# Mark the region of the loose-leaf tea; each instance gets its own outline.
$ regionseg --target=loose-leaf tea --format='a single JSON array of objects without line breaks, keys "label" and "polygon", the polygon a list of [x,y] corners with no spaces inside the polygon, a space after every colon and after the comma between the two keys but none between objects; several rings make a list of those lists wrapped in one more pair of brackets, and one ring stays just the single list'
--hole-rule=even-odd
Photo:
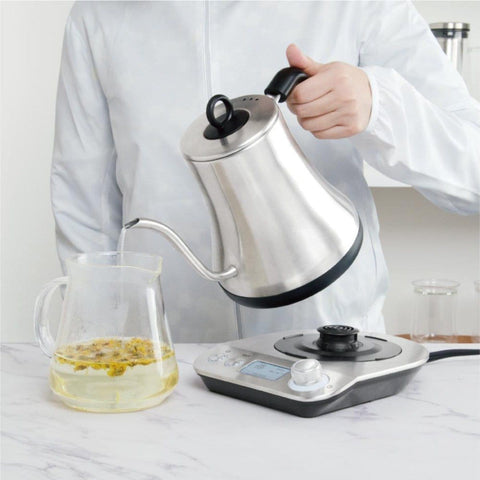
[{"label": "loose-leaf tea", "polygon": [[64,401],[73,407],[93,411],[129,411],[157,404],[169,395],[178,381],[178,370],[173,349],[165,344],[155,343],[149,339],[136,337],[98,338],[83,342],[64,345],[58,348],[52,360],[50,382],[53,391],[62,397]]},{"label": "loose-leaf tea", "polygon": [[123,375],[128,367],[134,367],[138,365],[148,365],[155,362],[159,359],[165,360],[174,353],[167,345],[154,345],[150,339],[135,338],[105,338],[95,339],[86,343],[80,343],[67,345],[59,348],[55,353],[56,362],[64,364],[69,364],[74,367],[74,371],[78,371],[90,368],[97,370],[101,369],[106,370],[109,376],[116,376]]}]

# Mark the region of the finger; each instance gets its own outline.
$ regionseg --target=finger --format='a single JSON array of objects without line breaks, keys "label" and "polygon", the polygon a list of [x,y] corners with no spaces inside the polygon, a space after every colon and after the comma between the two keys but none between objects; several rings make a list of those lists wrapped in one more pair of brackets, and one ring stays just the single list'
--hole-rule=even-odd
[{"label": "finger", "polygon": [[333,127],[341,124],[341,115],[338,111],[334,111],[323,115],[311,118],[299,119],[299,122],[302,127],[303,128],[308,131],[314,132],[327,130]]},{"label": "finger", "polygon": [[335,89],[335,74],[329,69],[322,65],[322,68],[316,75],[309,78],[295,87],[289,97],[290,102],[293,104],[302,104],[311,102],[321,97]]},{"label": "finger", "polygon": [[295,104],[288,97],[287,104],[289,110],[300,118],[307,118],[319,116],[335,111],[341,107],[341,103],[333,92],[328,92],[327,94],[311,102],[303,104]]},{"label": "finger", "polygon": [[351,128],[341,125],[337,125],[322,131],[316,131],[311,133],[317,138],[320,139],[338,139],[347,138],[352,136]]},{"label": "finger", "polygon": [[286,53],[287,59],[290,66],[299,68],[309,75],[309,76],[313,76],[318,70],[321,65],[320,63],[316,62],[302,52],[299,47],[294,44],[290,44],[287,48]]}]

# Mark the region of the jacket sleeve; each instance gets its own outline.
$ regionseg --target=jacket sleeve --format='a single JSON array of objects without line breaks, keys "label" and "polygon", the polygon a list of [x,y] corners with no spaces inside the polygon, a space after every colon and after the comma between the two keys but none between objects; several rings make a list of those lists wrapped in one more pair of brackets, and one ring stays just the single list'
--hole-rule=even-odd
[{"label": "jacket sleeve", "polygon": [[108,104],[101,85],[84,26],[81,21],[74,22],[71,15],[66,24],[57,97],[54,149],[51,176],[51,192],[52,206],[56,224],[57,249],[62,265],[67,257],[79,252],[106,250],[115,250],[122,219],[122,197],[115,178],[116,155],[109,118]]},{"label": "jacket sleeve", "polygon": [[410,3],[368,2],[367,9],[371,9],[364,23],[368,25],[361,41],[359,65],[369,76],[373,103],[370,121],[365,131],[351,138],[352,142],[363,160],[389,177],[411,185],[428,199],[440,207],[453,212],[465,214],[478,213],[480,206],[480,105],[470,96],[463,80],[441,49],[426,23]]}]

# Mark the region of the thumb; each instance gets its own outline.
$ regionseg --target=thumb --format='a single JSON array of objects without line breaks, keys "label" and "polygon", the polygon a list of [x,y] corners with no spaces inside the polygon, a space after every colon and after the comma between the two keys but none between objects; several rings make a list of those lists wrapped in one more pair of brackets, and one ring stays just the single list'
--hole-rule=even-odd
[{"label": "thumb", "polygon": [[322,64],[316,62],[309,57],[303,54],[301,50],[294,44],[290,44],[287,48],[286,53],[287,59],[291,67],[295,67],[299,68],[309,75],[311,76],[317,73],[322,65]]}]

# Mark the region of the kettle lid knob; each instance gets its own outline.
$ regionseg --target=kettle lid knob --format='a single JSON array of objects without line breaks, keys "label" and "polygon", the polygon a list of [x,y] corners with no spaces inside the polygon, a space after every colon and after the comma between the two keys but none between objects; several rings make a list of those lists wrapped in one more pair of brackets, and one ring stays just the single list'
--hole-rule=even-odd
[{"label": "kettle lid knob", "polygon": [[[227,96],[219,94],[220,95],[215,95],[208,101],[206,109],[206,114],[209,124],[205,129],[203,133],[204,137],[210,140],[225,138],[226,137],[237,131],[245,125],[249,118],[249,114],[246,110],[240,109],[235,110],[232,104]],[[215,115],[216,106],[219,102],[223,103],[225,109],[225,113],[217,117]]]}]

